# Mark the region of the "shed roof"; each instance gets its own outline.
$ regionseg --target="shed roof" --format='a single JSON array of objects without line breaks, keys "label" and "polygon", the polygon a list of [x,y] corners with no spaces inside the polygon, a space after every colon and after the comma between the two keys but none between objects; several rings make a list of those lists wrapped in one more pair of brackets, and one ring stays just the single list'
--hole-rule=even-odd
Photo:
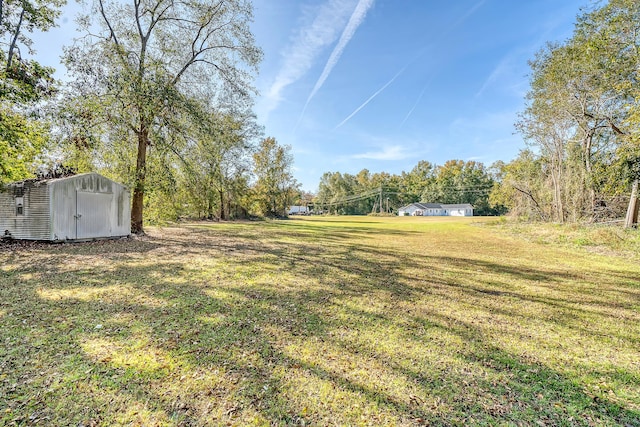
[{"label": "shed roof", "polygon": [[124,186],[124,185],[120,183],[95,172],[87,172],[85,173],[77,174],[54,178],[31,178],[19,181],[11,182],[3,185],[8,186],[12,186],[29,183],[39,185],[47,185],[52,183],[59,182],[67,180],[71,180],[91,175],[98,176],[106,180],[111,181],[119,185]]}]

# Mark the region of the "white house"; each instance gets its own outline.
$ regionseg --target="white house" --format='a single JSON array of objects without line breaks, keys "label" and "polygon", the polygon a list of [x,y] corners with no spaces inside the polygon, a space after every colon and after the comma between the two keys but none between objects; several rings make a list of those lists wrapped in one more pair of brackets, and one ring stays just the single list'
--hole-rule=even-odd
[{"label": "white house", "polygon": [[401,208],[397,211],[399,216],[473,216],[473,206],[470,204],[448,204],[426,203],[413,203],[409,205]]},{"label": "white house", "polygon": [[0,187],[0,235],[10,238],[28,240],[61,241],[86,240],[127,236],[131,234],[130,207],[130,194],[126,187],[96,173],[87,173],[61,178],[40,180],[34,179],[11,183]]}]

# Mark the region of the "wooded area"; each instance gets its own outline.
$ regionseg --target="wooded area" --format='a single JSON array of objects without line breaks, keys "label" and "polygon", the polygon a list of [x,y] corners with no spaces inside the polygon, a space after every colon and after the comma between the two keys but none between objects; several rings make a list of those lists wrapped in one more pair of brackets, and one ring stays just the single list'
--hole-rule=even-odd
[{"label": "wooded area", "polygon": [[312,203],[328,213],[357,214],[390,211],[410,202],[472,203],[478,215],[510,214],[530,220],[565,222],[594,222],[618,220],[626,216],[625,226],[637,224],[640,166],[638,70],[640,66],[640,6],[635,0],[612,0],[605,4],[596,3],[580,12],[572,37],[561,43],[548,43],[531,61],[530,89],[516,128],[528,145],[516,159],[487,166],[475,161],[450,160],[441,166],[422,160],[410,171],[399,175],[363,170],[356,175],[329,171],[321,177],[316,197],[302,192],[293,176],[291,147],[279,145],[274,138],[266,138],[253,113],[254,79],[262,54],[250,30],[253,8],[249,0],[174,2],[163,0],[124,2],[96,0],[78,21],[84,36],[65,49],[64,58],[70,80],[64,83],[53,80],[53,69],[21,54],[33,48],[29,34],[54,27],[64,1],[0,0],[0,35],[3,41],[0,51],[0,183],[26,179],[56,168],[79,172],[97,171],[132,188],[132,232],[142,232],[144,222],[182,218],[227,218],[286,215],[287,205]]},{"label": "wooded area", "polygon": [[601,7],[584,11],[579,15],[573,36],[564,43],[550,43],[540,51],[531,62],[531,87],[527,96],[527,106],[516,126],[532,149],[522,151],[518,158],[503,168],[501,192],[495,194],[494,199],[502,201],[514,211],[535,218],[560,222],[586,220],[594,221],[623,216],[627,211],[626,226],[637,223],[637,189],[640,176],[640,148],[638,137],[638,70],[640,66],[640,40],[637,36],[640,26],[640,4],[633,0],[613,0]]},{"label": "wooded area", "polygon": [[132,188],[132,232],[142,232],[144,220],[176,219],[183,216],[227,219],[242,216],[283,214],[289,201],[286,196],[298,187],[291,173],[292,159],[289,146],[279,146],[273,137],[264,139],[252,109],[255,92],[252,82],[262,55],[249,28],[252,18],[252,3],[244,0],[179,2],[161,0],[125,2],[97,0],[79,21],[84,37],[65,49],[64,60],[71,79],[63,84],[52,79],[54,70],[21,57],[19,48],[28,49],[32,44],[28,36],[34,30],[45,31],[55,24],[64,2],[52,2],[1,0],[0,5],[0,26],[3,38],[11,40],[0,53],[2,72],[0,142],[3,154],[0,158],[1,181],[8,182],[32,177],[54,169],[79,172],[95,170]]},{"label": "wooded area", "polygon": [[329,213],[359,215],[371,213],[394,213],[402,206],[418,201],[443,203],[447,204],[468,203],[473,204],[475,215],[499,215],[507,212],[503,205],[490,205],[489,197],[494,186],[499,185],[494,173],[478,161],[449,160],[444,165],[438,166],[426,161],[421,161],[409,172],[403,172],[399,175],[384,173],[371,173],[365,169],[361,171],[355,176],[347,173],[326,173],[322,176],[314,206]]}]

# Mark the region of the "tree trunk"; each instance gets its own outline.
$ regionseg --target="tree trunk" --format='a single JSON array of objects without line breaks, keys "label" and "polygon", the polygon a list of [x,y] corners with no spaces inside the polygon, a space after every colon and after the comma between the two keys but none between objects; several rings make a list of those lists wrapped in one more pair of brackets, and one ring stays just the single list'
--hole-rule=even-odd
[{"label": "tree trunk", "polygon": [[562,193],[560,187],[560,183],[561,179],[559,178],[560,172],[559,173],[560,168],[555,161],[552,161],[551,171],[551,175],[554,192],[553,192],[555,216],[555,220],[563,224],[565,220],[564,215],[564,209],[562,199]]},{"label": "tree trunk", "polygon": [[220,212],[219,216],[220,220],[226,220],[225,211],[224,195],[224,191],[223,190],[219,190],[220,206]]},{"label": "tree trunk", "polygon": [[587,180],[586,185],[589,193],[590,203],[590,211],[593,220],[593,215],[596,204],[596,192],[594,187],[592,165],[592,154],[591,150],[592,150],[594,131],[593,130],[588,133],[587,139],[585,143],[584,159],[585,163],[585,167],[587,174]]},{"label": "tree trunk", "polygon": [[207,192],[207,219],[211,221],[214,217],[214,215],[213,211],[214,205],[213,201],[214,195],[212,192]]},{"label": "tree trunk", "polygon": [[138,135],[138,146],[135,181],[131,212],[131,232],[134,234],[144,234],[143,225],[143,210],[146,170],[146,162],[147,148],[149,144],[148,135],[148,127],[143,124]]},{"label": "tree trunk", "polygon": [[638,217],[638,213],[640,206],[640,202],[638,199],[639,184],[640,180],[636,178],[633,183],[632,187],[632,191],[630,201],[628,207],[625,223],[625,228],[637,227]]}]

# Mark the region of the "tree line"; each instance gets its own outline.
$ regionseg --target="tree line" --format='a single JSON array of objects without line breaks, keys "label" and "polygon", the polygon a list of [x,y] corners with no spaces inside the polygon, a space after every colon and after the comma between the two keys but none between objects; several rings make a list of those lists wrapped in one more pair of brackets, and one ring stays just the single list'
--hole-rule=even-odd
[{"label": "tree line", "polygon": [[498,215],[506,213],[505,206],[490,203],[489,197],[495,186],[499,184],[495,177],[494,169],[485,167],[481,162],[472,161],[450,160],[441,165],[436,165],[426,161],[420,161],[411,171],[394,174],[383,172],[371,174],[366,168],[355,175],[337,172],[327,172],[322,175],[317,195],[314,201],[314,207],[327,213],[360,215],[375,213],[394,213],[400,207],[416,202],[425,202],[451,204],[466,203],[473,204],[476,215]]},{"label": "tree line", "polygon": [[252,85],[262,54],[250,30],[253,10],[248,0],[133,0],[126,2],[111,0],[95,0],[89,3],[85,15],[78,17],[82,37],[64,49],[63,60],[70,78],[65,84],[54,81],[52,68],[43,66],[22,53],[33,53],[30,35],[34,30],[46,31],[55,25],[65,0],[0,0],[0,67],[0,183],[34,177],[39,169],[70,169],[80,172],[94,170],[123,183],[132,189],[132,232],[142,232],[144,220],[193,216],[223,219],[251,215],[277,215],[283,213],[291,195],[298,187],[291,173],[292,160],[290,147],[280,145],[272,138],[264,138],[252,109],[256,91]]},{"label": "tree line", "polygon": [[572,37],[561,43],[548,43],[530,62],[531,69],[530,88],[526,98],[526,107],[515,126],[529,144],[515,160],[500,169],[501,186],[492,196],[493,202],[505,204],[514,214],[549,221],[596,221],[627,216],[625,223],[629,227],[638,221],[638,184],[640,177],[640,148],[638,128],[640,121],[640,89],[638,73],[640,67],[640,3],[635,0],[611,0],[607,3],[595,2],[580,12]]},{"label": "tree line", "polygon": [[531,220],[563,222],[593,222],[623,219],[626,227],[637,225],[639,206],[638,195],[640,180],[640,77],[640,3],[636,0],[611,0],[607,2],[593,2],[579,13],[572,36],[564,42],[549,43],[539,51],[531,61],[530,88],[526,96],[526,106],[515,126],[528,145],[511,163],[496,162],[487,174],[483,165],[472,162],[450,161],[441,167],[422,161],[412,172],[393,175],[383,173],[371,175],[365,170],[356,175],[329,173],[322,177],[317,200],[334,212],[361,213],[374,210],[375,196],[354,199],[346,194],[363,194],[368,189],[385,187],[395,206],[415,201],[449,203],[473,203],[478,214],[498,213],[507,210],[514,216]]}]

